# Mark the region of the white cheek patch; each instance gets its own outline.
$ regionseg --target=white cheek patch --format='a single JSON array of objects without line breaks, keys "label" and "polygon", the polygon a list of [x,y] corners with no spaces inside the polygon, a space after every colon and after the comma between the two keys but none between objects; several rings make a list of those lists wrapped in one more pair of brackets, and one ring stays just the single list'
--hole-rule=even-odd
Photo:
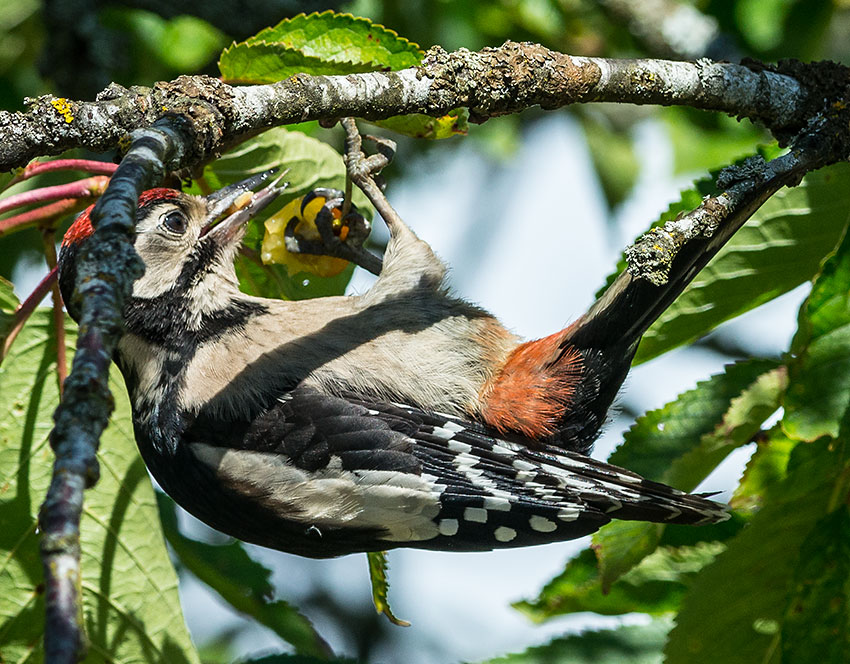
[{"label": "white cheek patch", "polygon": [[170,291],[174,286],[183,269],[183,264],[189,248],[176,241],[167,241],[157,236],[155,229],[149,232],[139,233],[134,246],[136,250],[145,262],[145,274],[133,284],[133,296],[141,298],[154,298]]},{"label": "white cheek patch", "polygon": [[279,514],[281,518],[302,523],[306,526],[366,528],[382,531],[381,538],[392,542],[421,541],[436,537],[440,532],[434,520],[440,510],[439,496],[444,487],[423,476],[384,470],[362,470],[350,471],[342,469],[338,458],[321,470],[310,472],[294,467],[281,455],[223,448],[197,443],[190,446],[198,460],[213,469],[224,482]]}]

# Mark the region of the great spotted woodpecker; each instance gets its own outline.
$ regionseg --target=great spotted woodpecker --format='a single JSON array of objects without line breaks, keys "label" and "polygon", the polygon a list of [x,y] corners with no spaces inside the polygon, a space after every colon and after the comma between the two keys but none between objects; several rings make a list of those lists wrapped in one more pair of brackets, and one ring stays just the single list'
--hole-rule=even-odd
[{"label": "great spotted woodpecker", "polygon": [[[126,329],[115,356],[130,392],[136,438],[146,464],[165,491],[187,510],[215,528],[246,541],[306,556],[323,557],[404,546],[440,550],[466,551],[531,545],[575,538],[593,532],[613,518],[687,524],[711,523],[727,518],[725,508],[698,495],[690,495],[586,456],[624,379],[642,333],[679,291],[633,282],[618,286],[565,331],[524,343],[487,312],[449,293],[444,284],[445,266],[404,223],[388,223],[391,236],[377,283],[364,295],[285,302],[250,296],[239,291],[233,263],[247,220],[280,191],[274,183],[258,191],[245,206],[246,193],[260,184],[256,177],[203,198],[163,188],[146,191],[139,199],[135,248],[147,266],[124,311]],[[73,223],[64,238],[59,259],[61,291],[72,317],[79,313],[73,295],[77,252],[93,233],[88,210]],[[224,210],[239,198],[241,209],[215,225]]]}]

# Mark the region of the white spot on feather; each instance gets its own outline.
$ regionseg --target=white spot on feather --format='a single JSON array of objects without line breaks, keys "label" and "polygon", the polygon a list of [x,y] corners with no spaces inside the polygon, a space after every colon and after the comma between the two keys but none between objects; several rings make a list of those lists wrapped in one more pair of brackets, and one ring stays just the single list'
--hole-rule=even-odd
[{"label": "white spot on feather", "polygon": [[458,533],[459,527],[459,523],[457,519],[443,519],[439,521],[438,528],[439,533],[444,536],[452,536]]},{"label": "white spot on feather", "polygon": [[458,441],[450,440],[447,446],[449,450],[458,454],[469,454],[472,449],[471,445],[464,443]]},{"label": "white spot on feather", "polygon": [[443,424],[443,428],[454,433],[457,433],[465,430],[465,427],[453,421],[447,421]]},{"label": "white spot on feather", "polygon": [[464,520],[479,523],[487,523],[488,514],[486,509],[477,507],[466,507],[463,516]]},{"label": "white spot on feather", "polygon": [[558,519],[562,521],[569,522],[577,520],[581,514],[581,510],[577,508],[565,508],[560,509],[557,515]]},{"label": "white spot on feather", "polygon": [[511,541],[516,538],[517,533],[514,529],[503,526],[499,526],[494,532],[495,539],[500,542],[506,543]]},{"label": "white spot on feather", "polygon": [[510,501],[506,497],[488,496],[484,498],[484,508],[488,510],[501,511],[510,511],[511,507]]},{"label": "white spot on feather", "polygon": [[553,532],[557,529],[557,525],[552,521],[544,517],[537,515],[535,515],[529,518],[529,524],[532,529],[538,532],[545,533]]}]

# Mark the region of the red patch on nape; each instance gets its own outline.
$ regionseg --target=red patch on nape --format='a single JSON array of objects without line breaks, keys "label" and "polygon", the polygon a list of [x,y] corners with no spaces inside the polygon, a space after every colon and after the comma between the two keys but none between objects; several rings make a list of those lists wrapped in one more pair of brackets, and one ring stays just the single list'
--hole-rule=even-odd
[{"label": "red patch on nape", "polygon": [[92,204],[79,215],[65,233],[62,243],[62,247],[78,243],[92,235],[94,230],[91,221],[91,214],[94,204]]},{"label": "red patch on nape", "polygon": [[533,439],[541,439],[556,433],[559,425],[570,405],[583,372],[583,364],[580,352],[572,348],[564,349],[560,347],[566,332],[562,331],[544,338],[522,344],[513,350],[499,373],[486,384],[481,394],[481,415],[486,423],[503,433],[514,432]]},{"label": "red patch on nape", "polygon": [[[78,243],[92,235],[94,231],[91,221],[91,213],[94,203],[81,213],[68,229],[63,238],[62,246],[65,246]],[[154,188],[143,192],[139,197],[138,202],[139,207],[147,205],[163,200],[170,200],[178,197],[181,192],[168,188]]]},{"label": "red patch on nape", "polygon": [[156,202],[173,199],[181,195],[180,191],[174,189],[161,187],[147,190],[140,195],[138,201],[138,207],[142,207]]}]

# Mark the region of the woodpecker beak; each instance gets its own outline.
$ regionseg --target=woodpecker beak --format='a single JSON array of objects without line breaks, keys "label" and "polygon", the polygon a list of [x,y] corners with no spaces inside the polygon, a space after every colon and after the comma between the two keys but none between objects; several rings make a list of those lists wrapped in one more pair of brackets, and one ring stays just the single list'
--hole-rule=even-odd
[{"label": "woodpecker beak", "polygon": [[[208,236],[213,237],[222,244],[232,241],[247,222],[278,197],[288,184],[277,185],[286,173],[282,174],[257,192],[253,192],[254,188],[265,181],[277,171],[272,169],[223,188],[206,197],[208,211],[200,237]],[[219,217],[235,208],[224,220],[218,221]]]}]

